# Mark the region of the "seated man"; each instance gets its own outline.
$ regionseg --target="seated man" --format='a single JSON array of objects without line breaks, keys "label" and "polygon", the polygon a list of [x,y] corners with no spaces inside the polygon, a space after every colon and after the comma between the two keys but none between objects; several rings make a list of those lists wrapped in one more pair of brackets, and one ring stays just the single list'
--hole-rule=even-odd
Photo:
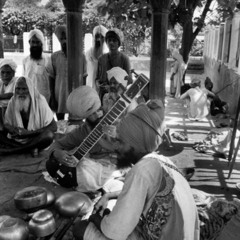
[{"label": "seated man", "polygon": [[155,152],[158,148],[162,141],[164,113],[164,108],[161,100],[152,100],[147,103],[139,104],[137,108],[126,115],[117,126],[117,138],[119,142],[116,152],[118,156],[117,161],[118,168],[122,168],[132,166],[125,179],[123,188],[112,211],[103,217],[98,213],[91,215],[88,221],[76,221],[73,230],[74,237],[78,240],[82,239],[86,240],[93,239],[109,239],[136,240],[155,239],[168,240],[173,239],[184,240],[195,240],[199,239],[199,223],[197,210],[189,184],[174,164],[167,158]]},{"label": "seated man", "polygon": [[0,149],[0,154],[19,153],[24,153],[28,151],[33,151],[36,156],[38,151],[43,149],[49,146],[52,142],[54,138],[54,132],[58,129],[52,112],[45,98],[38,91],[33,85],[32,81],[29,78],[21,77],[17,79],[15,86],[14,95],[9,102],[5,115],[4,124],[4,128],[8,135],[1,134],[1,144],[6,145],[6,147]]},{"label": "seated man", "polygon": [[[55,141],[51,146],[49,150],[49,159],[46,164],[46,168],[50,175],[62,186],[68,188],[74,187],[77,191],[84,192],[90,192],[94,194],[99,190],[108,191],[108,186],[111,185],[114,191],[122,188],[122,182],[114,179],[116,173],[120,173],[116,169],[116,160],[113,151],[112,146],[103,138],[96,142],[94,135],[88,142],[86,139],[94,128],[100,121],[103,116],[103,111],[101,108],[101,102],[97,92],[92,88],[88,86],[81,86],[71,92],[67,100],[67,106],[68,110],[72,115],[84,120],[84,122],[68,133],[63,137]],[[86,156],[81,156],[81,150],[76,151],[83,142],[86,141],[87,143],[83,151],[87,152]],[[66,171],[58,164],[61,164],[65,166]],[[87,146],[91,151],[85,151]]]},{"label": "seated man", "polygon": [[209,105],[208,97],[215,95],[211,92],[207,92],[207,93],[200,88],[201,86],[201,81],[198,79],[192,79],[191,84],[190,82],[191,89],[187,90],[185,93],[180,96],[180,99],[185,99],[187,100],[187,104],[188,118],[191,120],[201,120],[209,114]]},{"label": "seated man", "polygon": [[3,128],[3,120],[4,116],[9,100],[13,95],[14,87],[16,79],[15,74],[15,70],[16,72],[17,65],[13,60],[9,59],[3,59],[0,64],[0,74],[1,78],[0,83],[0,130],[4,129]]},{"label": "seated man", "polygon": [[210,78],[208,77],[206,77],[205,82],[205,89],[207,93],[211,94],[210,115],[214,116],[220,113],[225,114],[228,112],[228,104],[220,99],[218,95],[217,95],[212,91],[213,85],[213,84]]}]

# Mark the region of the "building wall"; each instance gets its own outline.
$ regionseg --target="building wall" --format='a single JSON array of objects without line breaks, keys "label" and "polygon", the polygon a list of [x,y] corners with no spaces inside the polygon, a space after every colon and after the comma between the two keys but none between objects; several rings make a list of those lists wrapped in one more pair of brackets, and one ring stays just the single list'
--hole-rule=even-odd
[{"label": "building wall", "polygon": [[219,26],[209,26],[205,33],[204,58],[204,67],[205,75],[209,77],[212,81],[214,85],[213,91],[218,94],[221,99],[228,102],[230,114],[233,115],[237,112],[236,111],[240,94],[240,63],[239,59],[240,55],[240,13],[236,13],[232,19],[227,19],[224,23]]}]

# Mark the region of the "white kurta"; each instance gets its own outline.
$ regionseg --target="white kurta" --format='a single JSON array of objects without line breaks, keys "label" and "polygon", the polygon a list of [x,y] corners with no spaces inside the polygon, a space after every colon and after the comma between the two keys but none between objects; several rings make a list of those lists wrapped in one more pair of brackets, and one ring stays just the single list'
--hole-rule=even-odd
[{"label": "white kurta", "polygon": [[181,96],[181,99],[187,99],[191,100],[187,102],[188,106],[188,118],[191,120],[200,120],[207,116],[209,113],[209,101],[208,101],[206,92],[199,88],[200,87],[196,87],[190,89]]},{"label": "white kurta", "polygon": [[38,60],[34,60],[30,58],[30,56],[27,57],[23,59],[23,76],[25,76],[29,78],[33,81],[34,86],[38,89],[39,93],[43,95],[46,99],[48,103],[49,102],[50,96],[49,75],[48,77],[47,65],[49,64],[50,59],[51,58],[46,55],[42,54],[42,59]]}]

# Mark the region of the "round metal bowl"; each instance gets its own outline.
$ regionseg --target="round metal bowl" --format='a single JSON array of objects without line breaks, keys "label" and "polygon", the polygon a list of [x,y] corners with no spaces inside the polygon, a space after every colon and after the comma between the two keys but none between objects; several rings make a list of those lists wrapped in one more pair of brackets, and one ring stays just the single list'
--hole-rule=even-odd
[{"label": "round metal bowl", "polygon": [[50,191],[52,190],[46,189],[47,195],[47,200],[46,205],[48,206],[54,203],[56,198],[55,194],[53,193],[55,192]]},{"label": "round metal bowl", "polygon": [[0,228],[0,239],[3,240],[24,240],[28,239],[29,234],[29,230],[27,224],[21,219],[17,218],[7,217],[6,219],[2,221]]},{"label": "round metal bowl", "polygon": [[25,188],[17,192],[14,197],[14,201],[17,208],[21,210],[29,210],[38,208],[42,206],[45,206],[47,202],[47,193],[45,188],[36,186],[31,186],[26,188]]},{"label": "round metal bowl", "polygon": [[56,223],[52,213],[48,210],[44,209],[42,209],[33,214],[32,218],[29,222],[29,229],[30,233],[37,237],[44,237],[49,235],[53,233],[56,229]]},{"label": "round metal bowl", "polygon": [[57,198],[57,199],[55,202],[55,207],[59,214],[65,217],[72,217],[76,215],[77,213],[79,216],[83,216],[85,215],[91,211],[93,207],[93,204],[89,197],[85,194],[78,192],[70,192],[66,193]]}]

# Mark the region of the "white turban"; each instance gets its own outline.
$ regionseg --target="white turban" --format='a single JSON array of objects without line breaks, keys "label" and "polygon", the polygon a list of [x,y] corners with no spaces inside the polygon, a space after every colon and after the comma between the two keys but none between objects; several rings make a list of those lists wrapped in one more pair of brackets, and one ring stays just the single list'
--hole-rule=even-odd
[{"label": "white turban", "polygon": [[0,66],[0,70],[3,66],[8,65],[12,68],[12,69],[15,73],[16,72],[17,66],[17,64],[11,59],[3,59],[2,61],[1,59]]},{"label": "white turban", "polygon": [[113,68],[107,71],[107,75],[109,82],[111,78],[114,77],[119,84],[121,84],[125,87],[127,87],[128,80],[128,76],[129,77],[127,72],[121,68],[119,67],[113,67]]},{"label": "white turban", "polygon": [[164,108],[163,104],[161,100],[150,100],[149,102],[140,104],[133,110],[127,114],[124,118],[122,118],[117,128],[119,138],[129,145],[142,152],[143,153],[149,153],[154,151],[158,148],[162,141],[162,136],[164,132]]},{"label": "white turban", "polygon": [[30,41],[32,37],[35,36],[42,42],[42,45],[44,45],[44,36],[41,30],[37,29],[34,29],[30,31],[29,35],[29,39]]},{"label": "white turban", "polygon": [[106,34],[108,30],[108,29],[101,25],[96,26],[93,30],[93,35],[95,38],[96,34],[101,34],[104,38]]},{"label": "white turban", "polygon": [[72,115],[77,117],[81,119],[84,119],[88,117],[93,113],[97,111],[101,106],[101,102],[98,93],[94,89],[89,86],[80,86],[72,91],[68,97],[67,102],[67,108],[68,110]]}]

